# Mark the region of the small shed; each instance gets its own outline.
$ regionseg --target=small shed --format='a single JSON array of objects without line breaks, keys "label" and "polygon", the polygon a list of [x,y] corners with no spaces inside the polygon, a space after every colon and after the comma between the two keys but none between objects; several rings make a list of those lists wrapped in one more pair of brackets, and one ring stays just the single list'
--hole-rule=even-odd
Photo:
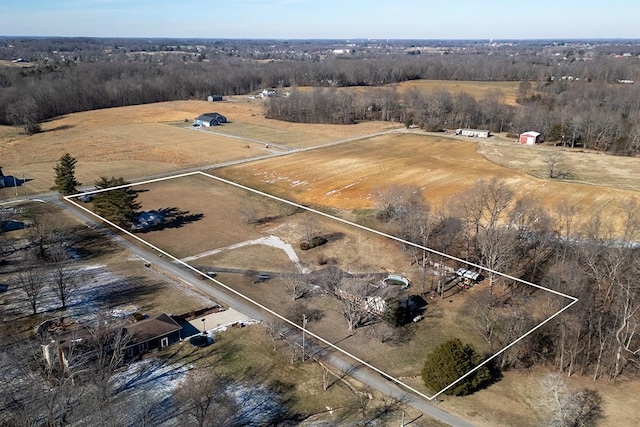
[{"label": "small shed", "polygon": [[473,129],[457,129],[455,133],[455,135],[467,136],[470,137],[487,138],[492,135],[491,134],[489,130]]},{"label": "small shed", "polygon": [[524,133],[520,134],[519,139],[520,144],[527,145],[534,145],[540,142],[540,133],[533,131],[529,131]]}]

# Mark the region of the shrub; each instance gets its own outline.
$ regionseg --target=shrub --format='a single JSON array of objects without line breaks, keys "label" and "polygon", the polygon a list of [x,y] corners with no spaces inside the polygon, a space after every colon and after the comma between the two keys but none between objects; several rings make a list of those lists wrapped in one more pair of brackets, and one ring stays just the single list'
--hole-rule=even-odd
[{"label": "shrub", "polygon": [[[429,354],[422,370],[422,377],[426,386],[432,390],[439,391],[476,367],[480,361],[480,357],[471,345],[462,343],[459,339],[452,339],[440,345]],[[472,374],[448,389],[444,393],[450,395],[463,396],[470,394],[484,386],[491,380],[491,373],[487,367],[483,366]]]},{"label": "shrub", "polygon": [[313,248],[319,246],[326,244],[328,241],[327,239],[321,236],[316,236],[312,238],[310,242],[301,242],[300,245],[300,249],[303,250],[308,250]]}]

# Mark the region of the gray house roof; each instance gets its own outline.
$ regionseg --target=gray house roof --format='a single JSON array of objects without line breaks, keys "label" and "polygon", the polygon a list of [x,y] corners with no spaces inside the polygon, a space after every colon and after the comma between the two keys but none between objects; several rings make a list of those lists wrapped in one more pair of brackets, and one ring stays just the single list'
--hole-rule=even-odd
[{"label": "gray house roof", "polygon": [[227,121],[226,117],[218,113],[206,113],[199,116],[194,120],[195,124],[205,123],[209,123],[211,125],[215,125],[228,122]]}]

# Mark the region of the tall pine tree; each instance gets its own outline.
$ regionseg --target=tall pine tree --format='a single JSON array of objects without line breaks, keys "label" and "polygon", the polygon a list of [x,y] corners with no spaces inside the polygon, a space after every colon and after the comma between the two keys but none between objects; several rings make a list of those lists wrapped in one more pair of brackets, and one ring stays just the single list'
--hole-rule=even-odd
[{"label": "tall pine tree", "polygon": [[[452,339],[436,347],[427,357],[422,372],[423,381],[428,388],[434,391],[440,391],[474,368],[480,363],[480,357],[471,345],[464,344],[458,339]],[[483,366],[472,374],[445,391],[444,393],[450,395],[463,396],[471,393],[485,385],[491,378],[491,374],[487,366]]]},{"label": "tall pine tree", "polygon": [[[137,193],[128,187],[125,187],[96,193],[93,201],[94,209],[96,213],[122,227],[129,227],[135,219],[137,211],[141,205],[136,202],[137,197]],[[115,187],[124,186],[130,184],[121,177],[117,178],[113,177],[110,178],[102,177],[94,184],[97,190]]]},{"label": "tall pine tree", "polygon": [[76,193],[77,191],[76,187],[82,184],[75,179],[75,167],[77,160],[68,153],[65,153],[60,159],[54,168],[56,176],[55,177],[55,185],[50,189],[58,191],[61,194],[66,196]]}]

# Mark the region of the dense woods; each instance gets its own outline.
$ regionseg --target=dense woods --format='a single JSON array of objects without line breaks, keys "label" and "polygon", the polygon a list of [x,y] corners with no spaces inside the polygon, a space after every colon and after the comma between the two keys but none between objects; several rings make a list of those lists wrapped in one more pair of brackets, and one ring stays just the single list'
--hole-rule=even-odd
[{"label": "dense woods", "polygon": [[[595,44],[575,42],[571,44],[545,42],[491,43],[471,42],[433,42],[431,47],[417,47],[419,42],[362,43],[350,48],[346,56],[332,54],[336,43],[328,41],[277,42],[257,41],[78,39],[45,39],[9,40],[0,40],[0,58],[11,59],[22,56],[36,65],[28,68],[3,67],[0,72],[0,123],[22,126],[26,133],[38,132],[37,123],[67,113],[103,108],[193,98],[203,99],[210,94],[234,95],[254,93],[264,88],[290,88],[291,96],[271,99],[266,111],[268,117],[289,121],[346,124],[362,120],[389,120],[415,124],[428,130],[462,127],[478,127],[514,133],[535,129],[548,141],[623,154],[632,154],[640,150],[640,89],[630,82],[640,79],[639,45],[625,42]],[[477,99],[467,94],[452,94],[445,91],[429,94],[414,92],[400,97],[390,84],[417,79],[430,79],[522,82],[517,106],[507,105],[499,91]],[[368,86],[381,88],[353,96],[334,89],[349,86]],[[324,88],[311,93],[294,90],[302,85]]]}]

